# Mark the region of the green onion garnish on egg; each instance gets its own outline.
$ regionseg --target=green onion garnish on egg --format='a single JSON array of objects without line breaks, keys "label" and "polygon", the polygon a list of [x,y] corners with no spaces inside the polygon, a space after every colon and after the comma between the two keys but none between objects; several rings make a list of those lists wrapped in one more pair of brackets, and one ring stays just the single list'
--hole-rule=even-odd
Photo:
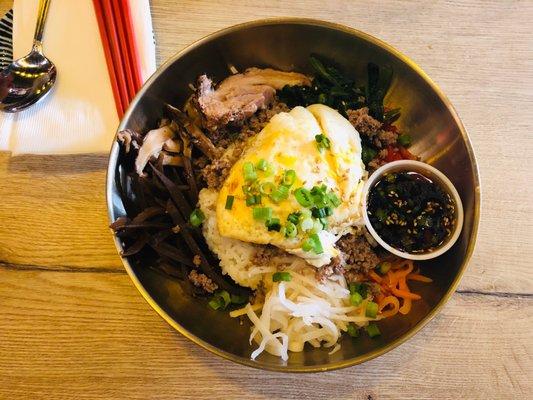
[{"label": "green onion garnish on egg", "polygon": [[279,232],[281,228],[280,219],[278,218],[272,218],[268,220],[267,220],[265,224],[269,232],[270,231],[277,231]]},{"label": "green onion garnish on egg", "polygon": [[315,140],[317,143],[317,147],[320,152],[321,152],[325,149],[329,149],[330,147],[330,141],[325,135],[321,134],[315,136]]},{"label": "green onion garnish on egg", "polygon": [[243,168],[244,180],[248,182],[252,182],[256,180],[257,178],[257,174],[255,171],[254,165],[250,162],[246,162],[243,164]]},{"label": "green onion garnish on egg", "polygon": [[261,159],[257,162],[256,166],[258,170],[262,171],[266,171],[269,164],[268,163],[265,159]]},{"label": "green onion garnish on egg", "polygon": [[304,207],[310,207],[312,204],[312,200],[310,191],[302,187],[300,188],[299,188],[294,191],[294,195],[299,204],[303,206]]},{"label": "green onion garnish on egg", "polygon": [[232,209],[235,197],[231,195],[228,195],[226,199],[225,208],[226,210],[230,210]]},{"label": "green onion garnish on egg", "polygon": [[253,218],[257,220],[262,220],[266,221],[272,218],[272,208],[268,207],[254,207],[252,213],[253,211]]},{"label": "green onion garnish on egg", "polygon": [[293,170],[286,170],[284,174],[282,180],[282,184],[289,187],[293,185],[296,179],[296,172]]}]

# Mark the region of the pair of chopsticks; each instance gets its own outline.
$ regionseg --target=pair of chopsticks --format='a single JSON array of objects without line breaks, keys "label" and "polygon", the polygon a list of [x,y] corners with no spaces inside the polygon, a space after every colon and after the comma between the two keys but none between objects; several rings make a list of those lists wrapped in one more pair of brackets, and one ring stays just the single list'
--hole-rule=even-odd
[{"label": "pair of chopsticks", "polygon": [[94,7],[97,19],[108,70],[117,111],[119,118],[123,116],[130,102],[142,85],[140,70],[140,64],[134,36],[131,11],[127,0],[93,0]]}]

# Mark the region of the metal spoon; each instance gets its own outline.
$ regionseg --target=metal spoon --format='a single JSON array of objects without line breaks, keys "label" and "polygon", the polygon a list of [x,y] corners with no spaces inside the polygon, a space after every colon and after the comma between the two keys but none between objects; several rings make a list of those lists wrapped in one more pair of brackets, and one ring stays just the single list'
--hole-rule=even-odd
[{"label": "metal spoon", "polygon": [[45,22],[50,4],[50,0],[40,0],[39,5],[39,9],[32,50],[28,55],[15,61],[2,71],[0,73],[0,110],[7,112],[18,112],[32,105],[44,97],[51,89],[56,79],[56,67],[49,59],[44,56],[42,49],[42,39]]}]

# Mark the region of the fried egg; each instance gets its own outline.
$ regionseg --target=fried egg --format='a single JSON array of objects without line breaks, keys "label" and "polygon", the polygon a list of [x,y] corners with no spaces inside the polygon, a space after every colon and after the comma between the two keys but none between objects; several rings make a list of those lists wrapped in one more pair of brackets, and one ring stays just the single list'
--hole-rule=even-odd
[{"label": "fried egg", "polygon": [[[219,193],[216,206],[217,225],[221,236],[257,244],[270,244],[300,257],[316,267],[329,263],[331,259],[339,254],[335,246],[336,239],[361,219],[360,197],[364,167],[361,158],[361,141],[358,133],[348,120],[333,109],[324,105],[316,104],[306,108],[298,106],[287,113],[283,112],[274,116],[259,134],[250,140],[240,159],[233,166]],[[297,212],[308,213],[295,194],[301,188],[310,190],[314,187],[326,188],[328,193],[334,193],[339,201],[323,228],[314,231],[321,244],[320,251],[309,250],[305,243],[309,241],[310,233],[300,228],[295,236],[289,238],[284,227],[290,214]],[[258,205],[247,203],[251,187],[271,190],[282,185],[288,170],[295,176],[284,199],[275,201],[263,192]],[[269,229],[268,222],[254,214],[254,208],[268,209],[271,221],[279,218],[281,229]],[[246,174],[246,168],[254,165],[254,178]],[[327,138],[327,147],[321,147],[318,138]]]}]

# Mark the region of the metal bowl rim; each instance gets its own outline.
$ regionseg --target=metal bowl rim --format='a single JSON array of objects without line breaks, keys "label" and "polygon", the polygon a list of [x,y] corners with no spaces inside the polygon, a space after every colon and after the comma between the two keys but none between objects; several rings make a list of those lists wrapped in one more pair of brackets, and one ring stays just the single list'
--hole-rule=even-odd
[{"label": "metal bowl rim", "polygon": [[[339,24],[310,18],[277,17],[273,18],[260,19],[227,27],[205,36],[179,51],[159,67],[156,71],[145,83],[130,104],[118,127],[117,132],[125,129],[126,122],[130,117],[137,104],[154,81],[171,65],[185,55],[207,42],[239,30],[261,26],[290,24],[316,26],[340,31],[364,40],[383,49],[404,63],[417,73],[431,88],[445,105],[460,130],[463,141],[467,149],[474,175],[474,211],[472,231],[470,236],[466,254],[457,274],[447,291],[439,301],[428,314],[407,332],[381,348],[348,360],[315,366],[280,366],[268,364],[264,365],[248,358],[240,357],[220,349],[206,342],[190,332],[182,326],[160,307],[140,282],[127,259],[121,257],[124,267],[137,289],[148,303],[164,320],[181,334],[193,342],[214,354],[237,363],[259,369],[281,372],[315,372],[330,371],[348,367],[363,363],[384,354],[410,339],[438,314],[454,293],[466,269],[474,251],[478,231],[481,208],[481,192],[478,165],[466,130],[452,104],[442,91],[415,62],[390,45],[362,31]],[[106,179],[106,197],[108,212],[108,218],[110,223],[114,221],[113,203],[112,195],[114,184],[114,179],[119,152],[119,146],[115,137],[111,147]],[[113,235],[114,241],[119,255],[123,248],[117,236]]]}]

